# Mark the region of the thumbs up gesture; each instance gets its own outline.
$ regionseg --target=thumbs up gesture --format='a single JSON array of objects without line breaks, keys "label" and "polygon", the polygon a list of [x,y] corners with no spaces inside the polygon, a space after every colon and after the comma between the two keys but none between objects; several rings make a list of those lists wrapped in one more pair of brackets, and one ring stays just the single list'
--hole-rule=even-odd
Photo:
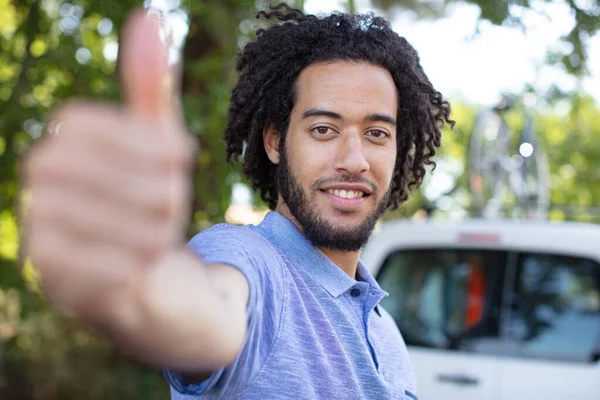
[{"label": "thumbs up gesture", "polygon": [[169,75],[168,54],[159,37],[159,23],[138,11],[131,16],[123,32],[120,68],[125,102],[120,107],[75,101],[58,110],[53,118],[60,132],[33,146],[24,163],[24,186],[31,191],[31,202],[25,214],[25,251],[40,274],[43,287],[50,298],[63,309],[92,319],[99,301],[116,298],[143,280],[144,274],[170,253],[185,246],[182,236],[189,194],[190,141],[174,105],[173,80]]}]

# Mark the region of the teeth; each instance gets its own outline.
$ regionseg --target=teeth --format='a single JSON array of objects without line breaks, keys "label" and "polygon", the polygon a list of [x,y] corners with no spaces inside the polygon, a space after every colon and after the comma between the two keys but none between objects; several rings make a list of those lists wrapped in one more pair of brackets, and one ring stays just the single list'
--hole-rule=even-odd
[{"label": "teeth", "polygon": [[364,196],[364,193],[361,191],[351,191],[343,190],[331,189],[327,191],[327,192],[338,197],[343,198],[350,199],[359,198]]}]

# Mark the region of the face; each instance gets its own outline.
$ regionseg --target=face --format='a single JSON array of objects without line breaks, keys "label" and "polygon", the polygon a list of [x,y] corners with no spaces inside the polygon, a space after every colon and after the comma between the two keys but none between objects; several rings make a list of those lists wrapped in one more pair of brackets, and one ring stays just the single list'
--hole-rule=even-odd
[{"label": "face", "polygon": [[297,222],[307,238],[318,247],[347,251],[357,251],[366,243],[378,219],[387,207],[396,157],[396,118],[398,102],[396,87],[390,73],[383,68],[369,64],[337,61],[310,65],[302,72],[297,80],[295,104],[291,114],[284,148],[281,152],[265,137],[267,152],[272,161],[278,164],[277,180],[280,196],[277,210]]}]

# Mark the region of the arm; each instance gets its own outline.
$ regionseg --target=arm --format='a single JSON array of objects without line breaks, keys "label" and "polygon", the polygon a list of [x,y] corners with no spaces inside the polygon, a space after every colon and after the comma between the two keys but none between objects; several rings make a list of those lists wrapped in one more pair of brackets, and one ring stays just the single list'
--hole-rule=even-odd
[{"label": "arm", "polygon": [[132,16],[125,29],[121,68],[126,103],[121,107],[86,102],[70,103],[56,112],[52,131],[46,133],[24,157],[23,189],[31,192],[32,200],[23,219],[24,250],[41,276],[41,282],[48,297],[60,308],[78,316],[108,336],[125,350],[148,362],[166,365],[185,371],[210,371],[230,363],[240,351],[246,335],[246,305],[250,289],[243,274],[233,268],[204,263],[184,246],[182,233],[187,224],[193,156],[188,134],[169,105],[164,104],[166,59],[155,23],[138,13]]},{"label": "arm", "polygon": [[124,290],[123,294],[100,307],[100,316],[90,317],[90,322],[114,341],[126,351],[147,362],[165,365],[183,372],[209,372],[229,364],[236,358],[244,342],[247,322],[246,309],[249,293],[248,283],[241,272],[227,265],[206,265],[187,248],[170,253],[154,267],[148,270],[142,280],[135,282]]}]

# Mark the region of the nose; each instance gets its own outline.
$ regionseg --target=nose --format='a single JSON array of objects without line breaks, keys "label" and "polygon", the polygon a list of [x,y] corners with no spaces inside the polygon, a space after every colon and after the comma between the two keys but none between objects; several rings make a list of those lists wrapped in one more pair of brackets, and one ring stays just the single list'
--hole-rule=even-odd
[{"label": "nose", "polygon": [[335,162],[335,168],[338,172],[342,172],[351,175],[359,175],[369,171],[369,163],[367,159],[363,148],[361,135],[353,135],[346,135],[340,142],[340,146],[337,151]]}]

